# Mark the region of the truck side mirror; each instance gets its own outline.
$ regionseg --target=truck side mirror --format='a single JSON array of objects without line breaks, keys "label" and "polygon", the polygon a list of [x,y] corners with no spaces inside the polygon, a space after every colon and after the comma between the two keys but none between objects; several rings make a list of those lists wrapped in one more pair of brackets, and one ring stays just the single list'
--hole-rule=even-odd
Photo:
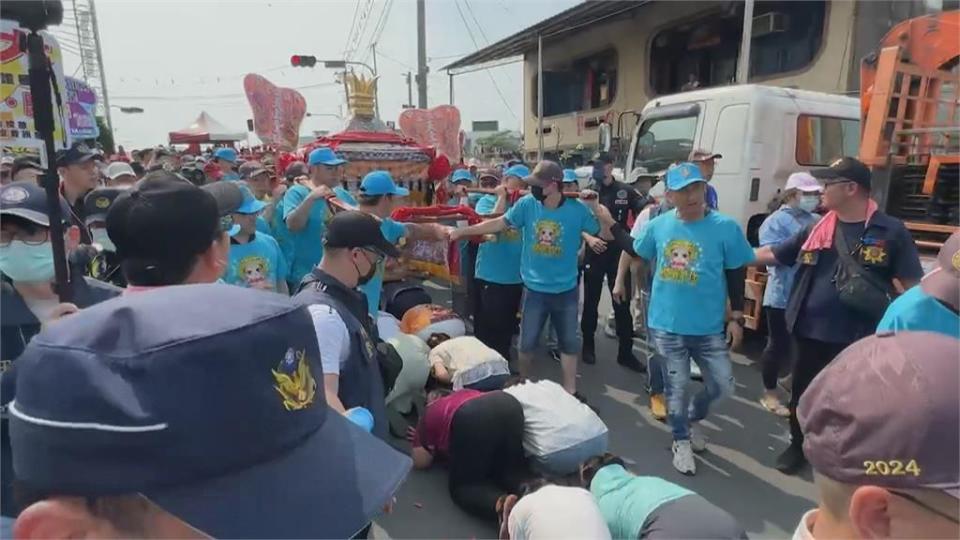
[{"label": "truck side mirror", "polygon": [[604,122],[599,125],[599,137],[598,146],[600,151],[606,153],[610,151],[612,144],[612,126],[608,123]]}]

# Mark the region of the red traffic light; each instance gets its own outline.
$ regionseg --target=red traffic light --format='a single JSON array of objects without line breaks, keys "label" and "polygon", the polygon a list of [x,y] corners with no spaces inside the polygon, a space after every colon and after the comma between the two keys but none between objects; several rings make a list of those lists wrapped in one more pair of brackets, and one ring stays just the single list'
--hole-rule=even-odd
[{"label": "red traffic light", "polygon": [[317,61],[315,56],[301,55],[293,55],[290,60],[293,67],[313,67],[316,65]]}]

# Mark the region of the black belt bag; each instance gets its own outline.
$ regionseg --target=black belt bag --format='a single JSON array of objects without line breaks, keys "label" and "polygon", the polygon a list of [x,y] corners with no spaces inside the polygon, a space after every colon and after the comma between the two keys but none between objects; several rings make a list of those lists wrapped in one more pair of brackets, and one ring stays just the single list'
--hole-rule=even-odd
[{"label": "black belt bag", "polygon": [[882,282],[861,264],[856,259],[841,230],[838,226],[834,236],[834,241],[837,249],[839,262],[834,280],[840,302],[849,308],[866,317],[876,320],[880,319],[893,299],[894,292],[891,284]]}]

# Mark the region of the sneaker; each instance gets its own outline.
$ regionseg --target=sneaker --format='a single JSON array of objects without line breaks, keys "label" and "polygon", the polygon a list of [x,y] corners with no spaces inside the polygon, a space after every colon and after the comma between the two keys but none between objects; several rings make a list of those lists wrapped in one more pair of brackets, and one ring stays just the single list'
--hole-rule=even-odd
[{"label": "sneaker", "polygon": [[674,441],[672,446],[673,458],[672,463],[675,469],[679,472],[686,475],[694,475],[696,472],[696,467],[690,441],[686,440]]},{"label": "sneaker", "polygon": [[692,360],[690,360],[690,377],[695,380],[702,381],[703,377],[700,367]]},{"label": "sneaker", "polygon": [[652,394],[650,397],[650,410],[655,419],[661,422],[665,422],[667,415],[665,397],[665,395],[661,393],[657,394]]},{"label": "sneaker", "polygon": [[707,441],[706,437],[700,428],[696,424],[691,424],[689,430],[690,444],[693,452],[699,453],[706,450]]},{"label": "sneaker", "polygon": [[802,469],[806,462],[801,445],[791,443],[780,455],[776,461],[775,468],[782,473],[789,475],[793,475],[797,473]]},{"label": "sneaker", "polygon": [[594,365],[596,362],[596,358],[593,343],[588,343],[585,341],[582,348],[582,360],[584,364]]}]

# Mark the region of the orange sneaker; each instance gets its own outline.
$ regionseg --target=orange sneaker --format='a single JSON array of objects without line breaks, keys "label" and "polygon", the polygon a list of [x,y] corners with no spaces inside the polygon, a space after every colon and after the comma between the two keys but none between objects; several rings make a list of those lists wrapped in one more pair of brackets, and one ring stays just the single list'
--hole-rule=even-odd
[{"label": "orange sneaker", "polygon": [[667,414],[665,398],[664,394],[652,394],[650,397],[650,410],[655,419],[662,422],[666,420]]}]

